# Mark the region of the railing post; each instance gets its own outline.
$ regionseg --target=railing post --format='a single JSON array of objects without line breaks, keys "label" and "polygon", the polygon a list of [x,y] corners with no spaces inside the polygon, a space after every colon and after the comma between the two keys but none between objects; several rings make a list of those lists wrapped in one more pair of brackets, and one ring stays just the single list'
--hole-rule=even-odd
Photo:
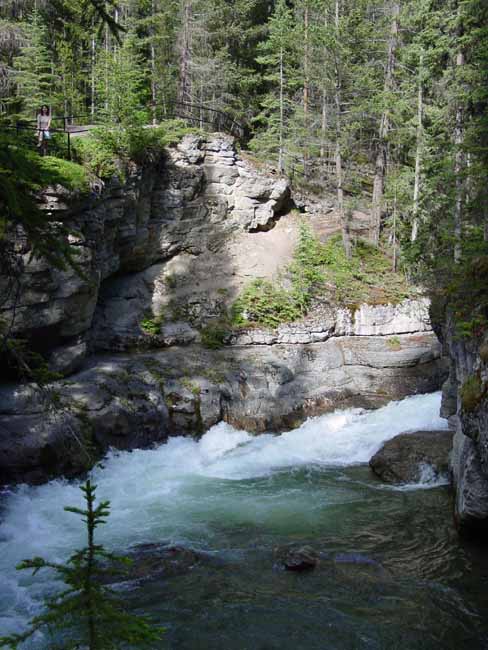
[{"label": "railing post", "polygon": [[70,132],[68,129],[67,134],[68,153],[68,160],[71,160],[71,145]]}]

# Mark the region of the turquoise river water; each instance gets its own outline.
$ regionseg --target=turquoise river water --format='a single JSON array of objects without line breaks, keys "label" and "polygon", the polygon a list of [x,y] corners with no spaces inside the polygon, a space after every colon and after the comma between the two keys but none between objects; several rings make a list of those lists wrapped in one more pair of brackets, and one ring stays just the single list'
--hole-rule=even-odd
[{"label": "turquoise river water", "polygon": [[[99,498],[111,499],[112,511],[108,525],[100,529],[99,542],[122,554],[137,544],[170,543],[193,549],[207,558],[182,575],[121,585],[128,604],[136,611],[148,613],[167,630],[158,648],[176,650],[447,650],[488,648],[488,559],[483,551],[458,539],[452,523],[450,497],[445,480],[433,480],[427,469],[422,483],[394,488],[381,484],[370,472],[366,462],[385,440],[403,431],[446,427],[439,417],[440,394],[414,396],[374,411],[351,409],[307,420],[300,428],[277,436],[268,434],[255,437],[222,423],[209,430],[200,441],[177,437],[155,449],[110,454],[92,473]],[[19,631],[41,609],[43,596],[56,588],[47,572],[34,578],[13,568],[23,558],[38,556],[61,561],[84,542],[79,518],[63,511],[62,505],[81,505],[78,483],[59,480],[39,487],[21,486],[2,494],[0,505],[0,632]],[[312,572],[293,573],[280,570],[275,561],[275,548],[291,543],[312,545],[323,556],[318,567]],[[47,649],[50,642],[39,634],[26,648]]]}]

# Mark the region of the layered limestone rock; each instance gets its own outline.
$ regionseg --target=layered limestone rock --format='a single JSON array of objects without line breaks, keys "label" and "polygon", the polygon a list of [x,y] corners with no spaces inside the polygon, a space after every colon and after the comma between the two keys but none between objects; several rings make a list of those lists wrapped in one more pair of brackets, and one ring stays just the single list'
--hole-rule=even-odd
[{"label": "layered limestone rock", "polygon": [[[297,426],[305,417],[348,406],[373,408],[408,395],[436,390],[445,376],[440,358],[440,347],[432,331],[399,335],[393,341],[387,336],[333,336],[321,342],[262,345],[230,345],[218,350],[209,350],[196,344],[127,355],[93,356],[81,372],[51,386],[47,394],[25,387],[8,386],[0,389],[0,472],[5,481],[25,480],[38,481],[58,474],[75,475],[111,447],[122,449],[147,446],[165,440],[169,435],[200,434],[221,419],[250,431],[279,431]],[[50,398],[55,395],[57,408],[50,408]]]},{"label": "layered limestone rock", "polygon": [[455,430],[450,465],[455,493],[455,520],[461,532],[486,535],[488,531],[488,335],[480,340],[462,338],[457,334],[452,315],[447,314],[445,323],[438,331],[450,360],[450,369],[449,376],[443,387],[442,415],[449,419]]},{"label": "layered limestone rock", "polygon": [[[19,290],[11,293],[10,299],[1,305],[0,318],[7,322],[13,335],[27,339],[36,350],[54,352],[53,368],[66,371],[71,372],[88,344],[96,348],[116,349],[117,340],[105,341],[105,320],[127,334],[131,343],[139,330],[139,323],[148,311],[153,315],[169,304],[168,290],[174,282],[193,282],[193,293],[207,292],[207,316],[219,310],[226,278],[231,275],[226,260],[228,243],[240,234],[267,227],[290,201],[289,183],[284,179],[259,173],[251,164],[236,155],[234,138],[217,134],[208,137],[188,136],[151,167],[133,168],[124,186],[115,179],[101,192],[83,200],[68,195],[63,188],[50,188],[43,193],[44,207],[78,235],[69,237],[82,275],[72,269],[58,270],[45,261],[31,258],[28,241],[20,244],[19,259],[23,267]],[[101,307],[94,329],[92,325],[96,306],[106,301],[105,312]],[[195,286],[194,279],[199,274],[207,279],[208,286]],[[0,278],[0,292],[7,293],[8,278]],[[163,262],[173,259],[180,263],[168,268]],[[178,301],[173,300],[173,310],[179,309]],[[117,332],[106,335],[116,339]]]},{"label": "layered limestone rock", "polygon": [[12,324],[12,332],[46,355],[52,368],[67,377],[44,388],[13,384],[0,387],[0,483],[20,480],[39,481],[61,474],[76,476],[111,447],[122,449],[151,446],[173,435],[199,435],[221,419],[250,431],[277,431],[296,426],[304,417],[347,406],[375,407],[411,394],[437,390],[445,375],[438,342],[428,323],[428,303],[421,298],[396,305],[359,306],[355,309],[336,309],[324,304],[301,322],[283,325],[274,330],[251,329],[225,332],[221,349],[206,349],[209,335],[244,286],[256,277],[272,279],[291,258],[298,235],[298,215],[283,212],[290,200],[289,183],[273,174],[265,174],[236,153],[232,138],[218,134],[206,137],[188,136],[151,168],[134,169],[124,186],[114,181],[98,195],[77,202],[58,189],[45,192],[46,207],[77,233],[71,243],[79,248],[83,275],[51,268],[44,262],[30,260],[27,242],[19,253],[25,263],[18,302],[4,304],[2,317]]}]

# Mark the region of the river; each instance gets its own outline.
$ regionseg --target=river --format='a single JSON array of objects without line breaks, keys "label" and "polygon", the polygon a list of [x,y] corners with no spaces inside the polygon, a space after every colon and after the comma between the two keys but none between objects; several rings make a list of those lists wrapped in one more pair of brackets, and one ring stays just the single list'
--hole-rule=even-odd
[{"label": "river", "polygon": [[[280,435],[252,436],[220,422],[198,441],[180,436],[155,449],[110,454],[91,472],[99,498],[110,499],[112,510],[108,525],[99,529],[99,542],[122,554],[134,545],[166,542],[192,548],[207,558],[183,575],[123,586],[127,602],[138,611],[148,613],[167,629],[160,648],[175,650],[387,650],[488,648],[488,561],[484,552],[458,539],[452,523],[450,498],[445,480],[431,481],[427,471],[423,483],[395,488],[383,485],[371,475],[366,463],[384,441],[403,431],[444,428],[447,423],[439,418],[440,394],[414,396],[373,411],[350,409],[310,419],[297,429]],[[0,534],[0,630],[4,633],[20,631],[27,620],[40,611],[43,595],[56,588],[46,571],[34,578],[13,568],[21,559],[37,556],[60,562],[84,542],[79,518],[62,510],[63,505],[82,505],[77,482],[57,480],[38,487],[20,486],[2,495]],[[292,573],[280,570],[275,561],[275,548],[288,543],[309,544],[323,555],[318,567],[310,573]],[[49,642],[39,635],[27,648],[49,648]]]}]

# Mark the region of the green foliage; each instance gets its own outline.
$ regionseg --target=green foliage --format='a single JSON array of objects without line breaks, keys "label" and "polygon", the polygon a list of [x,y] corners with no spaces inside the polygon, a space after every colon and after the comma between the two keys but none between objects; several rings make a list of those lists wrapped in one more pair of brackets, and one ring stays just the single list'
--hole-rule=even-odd
[{"label": "green foliage", "polygon": [[76,265],[75,252],[69,245],[67,239],[68,232],[64,226],[39,209],[37,201],[37,193],[48,185],[60,185],[74,189],[83,189],[87,186],[83,170],[74,164],[49,158],[43,159],[36,153],[19,144],[14,137],[0,132],[0,245],[9,246],[5,235],[20,225],[26,233],[33,255],[42,256],[59,268],[69,264]]},{"label": "green foliage", "polygon": [[231,329],[228,323],[218,320],[220,321],[214,321],[209,323],[202,328],[200,332],[202,345],[207,348],[212,349],[219,349],[224,345],[225,339],[228,335]]},{"label": "green foliage", "polygon": [[232,323],[237,326],[247,326],[251,324],[255,324],[273,328],[284,322],[296,320],[302,315],[296,300],[290,291],[276,286],[268,280],[257,279],[247,286],[232,307]]},{"label": "green foliage", "polygon": [[359,240],[354,247],[351,259],[347,259],[340,241],[340,236],[335,236],[323,245],[322,258],[325,265],[325,282],[329,287],[336,301],[345,304],[353,304],[359,302],[375,304],[397,303],[409,296],[409,288],[402,274],[392,272],[392,261],[386,253],[363,240]]},{"label": "green foliage", "polygon": [[0,639],[0,646],[17,650],[25,640],[29,639],[39,630],[47,629],[52,641],[49,647],[75,650],[83,647],[89,650],[118,650],[122,647],[138,649],[144,647],[153,647],[153,643],[161,639],[163,630],[152,626],[146,618],[130,614],[124,609],[121,598],[103,584],[105,578],[115,572],[118,564],[120,573],[129,560],[107,552],[103,546],[95,543],[95,530],[105,523],[110,513],[110,501],[95,502],[96,487],[88,479],[81,489],[86,505],[85,509],[65,506],[65,510],[81,517],[86,526],[87,546],[74,552],[64,564],[47,561],[39,557],[24,561],[16,568],[20,570],[32,570],[34,576],[42,569],[51,569],[66,585],[65,589],[46,600],[46,611],[32,619],[30,626],[25,632]]},{"label": "green foliage", "polygon": [[479,375],[475,374],[467,378],[460,388],[460,394],[462,407],[465,412],[471,412],[475,411],[486,394],[486,388],[483,384]]},{"label": "green foliage", "polygon": [[222,371],[215,368],[204,368],[201,372],[201,374],[214,384],[219,384],[224,383],[226,378],[225,375]]},{"label": "green foliage", "polygon": [[140,106],[146,104],[143,92],[144,78],[142,59],[137,50],[134,33],[130,31],[123,40],[122,47],[113,50],[107,49],[100,53],[94,72],[96,81],[97,97],[100,105],[98,113],[102,116],[106,125],[111,128],[116,124],[128,128],[135,124],[141,125],[149,122],[147,110],[141,110]]},{"label": "green foliage", "polygon": [[387,341],[387,343],[389,347],[392,351],[397,351],[401,350],[401,341],[399,337],[397,336],[392,336],[394,337],[390,337]]},{"label": "green foliage", "polygon": [[17,98],[22,99],[22,114],[30,119],[35,118],[36,111],[44,104],[51,105],[54,94],[55,75],[53,73],[53,64],[52,57],[48,50],[48,35],[46,25],[41,19],[40,12],[36,8],[24,26],[25,45],[19,55],[14,61],[15,75],[17,90]]},{"label": "green foliage", "polygon": [[324,243],[319,242],[307,224],[301,223],[299,240],[291,263],[285,273],[291,287],[287,287],[259,278],[246,287],[232,307],[232,321],[237,326],[246,326],[253,324],[274,327],[282,323],[296,320],[307,314],[314,302],[326,301],[342,305],[354,306],[362,302],[378,304],[399,302],[409,295],[409,288],[402,275],[391,270],[391,261],[386,254],[364,241],[357,241],[351,260],[346,257],[340,236],[334,236]]},{"label": "green foliage", "polygon": [[[15,336],[6,336],[7,331],[4,323],[0,321],[0,337],[5,336],[5,339],[2,343],[4,359],[10,371],[23,380],[35,383],[39,388],[44,389],[51,383],[62,378],[61,374],[50,369],[44,357],[31,349],[27,340],[14,337]],[[53,397],[53,391],[50,389],[50,396]]]},{"label": "green foliage", "polygon": [[183,377],[181,381],[182,386],[183,386],[192,393],[195,397],[199,397],[201,394],[201,389],[199,385],[192,381],[187,377]]},{"label": "green foliage", "polygon": [[188,127],[182,120],[168,120],[156,127],[144,127],[136,124],[128,126],[99,127],[91,131],[89,136],[76,139],[73,144],[73,149],[76,159],[92,174],[103,179],[109,179],[114,176],[124,177],[128,166],[131,161],[143,164],[156,160],[167,147],[177,143],[187,134],[197,132],[194,128]]},{"label": "green foliage", "polygon": [[259,44],[258,49],[260,53],[256,60],[258,64],[264,67],[265,71],[264,79],[268,82],[268,91],[261,101],[261,110],[253,119],[257,132],[250,144],[251,149],[260,157],[266,160],[271,157],[277,160],[280,172],[284,171],[285,165],[285,144],[288,140],[290,127],[289,123],[294,104],[293,93],[297,88],[296,69],[296,55],[293,13],[284,0],[277,0],[273,14],[268,21],[268,36],[266,40]]},{"label": "green foliage", "polygon": [[160,334],[162,319],[161,315],[158,317],[145,317],[140,323],[140,327],[145,333],[149,335],[156,336]]},{"label": "green foliage", "polygon": [[73,143],[73,153],[75,157],[90,173],[99,178],[104,179],[109,179],[118,173],[116,153],[112,144],[107,142],[102,130],[97,130],[86,137],[80,138]]},{"label": "green foliage", "polygon": [[488,244],[472,235],[470,248],[465,246],[464,257],[458,265],[444,265],[439,261],[434,278],[428,277],[431,282],[436,282],[433,290],[438,297],[442,298],[454,321],[457,336],[462,339],[471,338],[480,339],[488,330],[488,285],[486,281],[488,274]]},{"label": "green foliage", "polygon": [[83,166],[73,162],[52,156],[47,156],[40,158],[39,163],[44,185],[49,185],[53,179],[58,179],[61,185],[69,190],[82,193],[89,191],[89,182],[86,170]]}]

